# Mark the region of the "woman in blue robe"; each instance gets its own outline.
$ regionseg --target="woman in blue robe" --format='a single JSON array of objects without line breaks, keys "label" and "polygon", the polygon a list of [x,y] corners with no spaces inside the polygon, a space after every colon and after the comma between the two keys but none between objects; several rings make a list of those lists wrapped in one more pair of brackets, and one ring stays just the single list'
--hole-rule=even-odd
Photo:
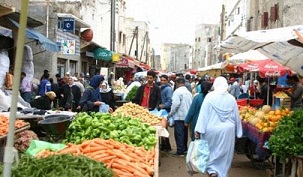
[{"label": "woman in blue robe", "polygon": [[195,129],[195,136],[208,141],[210,152],[210,157],[207,169],[206,170],[210,177],[227,177],[233,158],[234,153],[235,137],[242,137],[242,127],[238,111],[238,107],[236,101],[232,95],[227,92],[228,87],[227,80],[221,76],[216,78],[213,85],[214,87],[214,91],[207,94],[203,102],[199,115]]}]

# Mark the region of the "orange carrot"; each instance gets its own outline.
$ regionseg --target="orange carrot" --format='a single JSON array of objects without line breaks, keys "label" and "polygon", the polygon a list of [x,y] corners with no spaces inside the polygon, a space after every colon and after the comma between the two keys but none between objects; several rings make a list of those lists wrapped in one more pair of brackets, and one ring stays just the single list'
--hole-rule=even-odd
[{"label": "orange carrot", "polygon": [[82,153],[87,154],[85,153],[90,153],[102,150],[106,150],[108,148],[100,146],[98,147],[92,147],[88,146],[82,150]]},{"label": "orange carrot", "polygon": [[125,172],[121,170],[115,168],[113,169],[112,169],[114,173],[118,175],[120,177],[134,177],[134,175],[133,174],[129,172]]},{"label": "orange carrot", "polygon": [[131,158],[125,154],[121,151],[116,149],[111,150],[107,151],[110,155],[112,155],[116,156],[121,159],[123,159],[127,161],[131,161]]},{"label": "orange carrot", "polygon": [[98,144],[102,146],[109,147],[107,148],[112,149],[115,147],[112,145],[108,144],[103,140],[99,138],[97,138],[93,140],[96,144]]}]

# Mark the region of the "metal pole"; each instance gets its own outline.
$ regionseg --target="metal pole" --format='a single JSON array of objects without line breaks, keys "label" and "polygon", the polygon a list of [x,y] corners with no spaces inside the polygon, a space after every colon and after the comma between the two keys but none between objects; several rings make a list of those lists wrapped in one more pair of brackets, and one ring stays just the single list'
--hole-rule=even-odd
[{"label": "metal pole", "polygon": [[48,0],[47,0],[46,13],[46,36],[48,39],[49,35],[49,7],[50,3],[49,5],[50,1]]},{"label": "metal pole", "polygon": [[9,130],[7,138],[7,143],[5,148],[4,159],[4,169],[3,176],[6,177],[11,177],[11,170],[14,157],[14,146],[13,148],[14,141],[15,127],[15,123],[17,108],[18,96],[20,84],[21,72],[21,68],[23,56],[25,37],[25,32],[27,21],[27,12],[28,4],[29,0],[22,0],[21,8],[21,12],[20,19],[19,18],[20,25],[18,31],[17,45],[15,65],[14,66],[14,74],[13,87],[11,105],[10,109]]},{"label": "metal pole", "polygon": [[[138,28],[136,28],[136,60],[138,60],[138,56],[139,54],[138,51],[139,53],[138,48]],[[140,62],[141,62],[141,61],[140,60]]]},{"label": "metal pole", "polygon": [[111,28],[110,43],[110,49],[111,51],[115,51],[115,2],[116,2],[115,0],[111,0]]}]

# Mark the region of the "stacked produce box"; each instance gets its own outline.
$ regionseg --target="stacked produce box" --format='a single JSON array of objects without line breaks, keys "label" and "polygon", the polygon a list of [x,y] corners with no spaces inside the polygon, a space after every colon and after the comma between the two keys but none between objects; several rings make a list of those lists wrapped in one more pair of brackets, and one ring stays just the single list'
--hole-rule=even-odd
[{"label": "stacked produce box", "polygon": [[278,107],[289,108],[290,110],[291,106],[291,98],[282,91],[280,91],[274,94],[274,98],[275,106]]}]

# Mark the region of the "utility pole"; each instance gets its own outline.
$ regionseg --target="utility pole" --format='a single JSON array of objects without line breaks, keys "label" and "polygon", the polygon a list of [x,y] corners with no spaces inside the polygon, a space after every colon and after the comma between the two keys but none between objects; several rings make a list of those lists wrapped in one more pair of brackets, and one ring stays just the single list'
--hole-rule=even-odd
[{"label": "utility pole", "polygon": [[128,56],[129,55],[131,54],[131,52],[134,39],[138,34],[138,27],[137,25],[134,31],[133,36],[130,47],[129,52]]},{"label": "utility pole", "polygon": [[144,38],[143,45],[141,50],[140,59],[139,61],[141,62],[142,58],[143,50],[145,48],[145,44],[147,39],[148,32],[146,32]]},{"label": "utility pole", "polygon": [[[138,60],[138,27],[136,27],[136,60]],[[140,60],[140,62],[141,62],[141,61]]]},{"label": "utility pole", "polygon": [[110,42],[110,49],[111,51],[115,51],[115,12],[116,14],[115,7],[116,2],[115,0],[111,0],[111,27]]}]

